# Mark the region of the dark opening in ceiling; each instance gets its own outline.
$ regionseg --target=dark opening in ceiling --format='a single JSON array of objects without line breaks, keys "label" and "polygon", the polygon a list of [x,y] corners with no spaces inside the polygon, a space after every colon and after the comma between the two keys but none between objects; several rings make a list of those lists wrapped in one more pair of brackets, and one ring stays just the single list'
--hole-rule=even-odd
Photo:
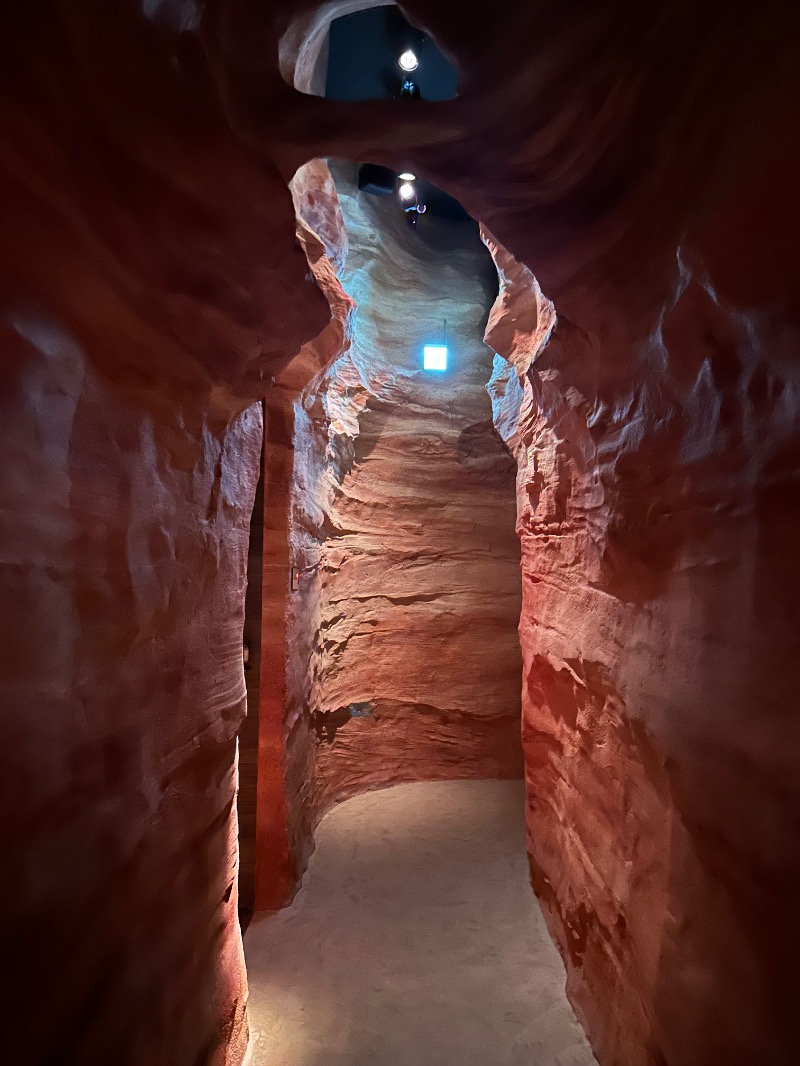
[{"label": "dark opening in ceiling", "polygon": [[[411,25],[395,5],[360,11],[331,22],[326,87],[326,98],[347,102],[400,98],[404,80],[411,80],[420,93],[408,97],[408,107],[424,106],[424,101],[444,101],[457,96],[458,80],[457,71],[432,39]],[[420,201],[433,215],[454,221],[465,221],[470,217],[456,200],[432,184],[419,178],[416,183]],[[396,187],[395,175],[384,168],[366,167],[369,172],[362,184],[363,191],[374,194],[394,194]],[[408,48],[414,52],[419,62],[418,68],[406,75],[401,69],[397,60]]]},{"label": "dark opening in ceiling", "polygon": [[398,64],[399,56],[410,47],[419,58],[419,67],[409,76],[419,88],[421,100],[438,101],[452,99],[457,95],[458,77],[456,70],[432,39],[410,25],[396,5],[366,10],[342,17],[332,22],[330,27],[329,54],[325,94],[327,98],[342,101],[355,101],[398,98],[405,77]]}]

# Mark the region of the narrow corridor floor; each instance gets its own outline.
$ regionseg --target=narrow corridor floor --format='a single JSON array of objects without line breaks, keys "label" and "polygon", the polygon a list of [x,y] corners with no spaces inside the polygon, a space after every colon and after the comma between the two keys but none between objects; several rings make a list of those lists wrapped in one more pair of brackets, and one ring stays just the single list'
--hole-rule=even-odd
[{"label": "narrow corridor floor", "polygon": [[323,819],[316,833],[317,846],[300,892],[290,908],[250,926],[245,941],[250,990],[253,1066],[593,1066],[595,1059],[565,995],[565,971],[529,885],[523,831],[523,790],[520,782],[462,781],[403,785],[363,795],[339,805]]}]

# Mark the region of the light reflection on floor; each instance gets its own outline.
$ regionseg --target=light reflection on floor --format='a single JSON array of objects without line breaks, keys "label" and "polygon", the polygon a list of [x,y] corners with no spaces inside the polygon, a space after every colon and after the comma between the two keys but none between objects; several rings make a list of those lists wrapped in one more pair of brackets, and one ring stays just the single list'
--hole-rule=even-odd
[{"label": "light reflection on floor", "polygon": [[250,990],[253,1066],[591,1066],[596,1062],[564,994],[565,970],[529,887],[522,824],[522,787],[520,782],[465,781],[404,785],[364,795],[340,805],[319,825],[315,852],[302,889],[291,908],[270,919],[250,924],[245,940]]}]

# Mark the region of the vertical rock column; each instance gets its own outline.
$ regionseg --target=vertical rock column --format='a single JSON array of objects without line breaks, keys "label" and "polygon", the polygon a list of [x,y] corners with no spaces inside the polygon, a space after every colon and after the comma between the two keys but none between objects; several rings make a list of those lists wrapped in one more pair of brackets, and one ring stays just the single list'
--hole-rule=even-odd
[{"label": "vertical rock column", "polygon": [[287,634],[286,627],[287,596],[290,582],[291,554],[289,539],[289,502],[293,460],[291,407],[281,402],[267,402],[265,410],[264,471],[264,533],[262,579],[261,676],[259,707],[255,909],[275,910],[290,900],[296,875],[288,829],[285,734]]},{"label": "vertical rock column", "polygon": [[346,252],[347,240],[330,172],[320,160],[302,166],[291,183],[299,240],[313,275],[331,310],[331,321],[318,337],[306,345],[281,373],[269,379],[264,406],[265,413],[261,654],[259,696],[257,805],[255,831],[255,909],[274,910],[290,901],[312,847],[314,779],[314,747],[307,710],[310,649],[316,631],[319,594],[303,534],[301,498],[311,502],[305,490],[310,471],[308,441],[325,430],[322,410],[312,420],[297,401],[303,389],[349,346],[353,302],[344,291],[337,276]]}]

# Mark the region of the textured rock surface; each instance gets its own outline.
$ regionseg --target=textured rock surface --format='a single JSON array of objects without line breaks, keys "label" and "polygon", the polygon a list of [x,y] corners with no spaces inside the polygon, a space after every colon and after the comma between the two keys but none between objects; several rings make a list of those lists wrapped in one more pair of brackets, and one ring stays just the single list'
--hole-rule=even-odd
[{"label": "textured rock surface", "polygon": [[[331,321],[318,337],[305,344],[287,367],[273,377],[265,399],[264,483],[261,654],[262,684],[259,691],[255,837],[255,909],[272,910],[290,901],[312,845],[315,743],[308,709],[311,687],[309,668],[311,650],[319,624],[319,592],[305,575],[298,592],[290,590],[292,568],[299,564],[292,521],[293,488],[302,493],[309,492],[324,456],[327,423],[321,407],[311,417],[295,402],[306,385],[349,346],[354,305],[337,277],[347,252],[347,235],[328,166],[314,160],[301,168],[290,183],[298,224],[298,238],[307,256],[312,274],[331,307]],[[304,442],[298,453],[296,447],[299,438]]]},{"label": "textured rock surface", "polygon": [[[593,359],[605,349],[605,329],[589,335],[562,318],[543,350],[524,342],[515,360],[521,379],[497,362],[496,416],[519,460],[519,525],[523,554],[523,731],[529,803],[529,842],[533,879],[570,965],[570,988],[603,1062],[627,1064],[785,1062],[795,1041],[790,1018],[799,987],[792,963],[796,940],[781,918],[797,895],[797,836],[796,717],[789,713],[795,694],[797,569],[783,552],[799,515],[791,456],[797,456],[796,384],[768,354],[775,326],[769,317],[734,313],[678,258],[671,295],[640,342],[636,378],[610,382]],[[507,305],[537,298],[521,278],[505,295]],[[780,583],[773,571],[782,556],[785,569]]]},{"label": "textured rock surface", "polygon": [[[201,1063],[239,1054],[244,983],[235,931],[233,738],[244,707],[240,651],[246,518],[255,480],[258,422],[242,410],[329,320],[323,300],[307,279],[286,184],[300,164],[325,154],[413,167],[456,195],[537,278],[560,314],[551,343],[505,392],[498,414],[521,461],[526,737],[534,875],[568,962],[572,993],[605,1066],[783,1066],[795,1058],[797,831],[798,566],[797,318],[800,310],[797,13],[782,3],[500,3],[486,16],[446,0],[412,0],[404,7],[456,60],[463,76],[459,100],[435,106],[333,104],[295,93],[278,68],[292,68],[292,32],[315,8],[301,0],[109,3],[10,0],[1,13],[2,397],[3,758],[6,959],[6,1057],[17,1063]],[[521,326],[499,350],[537,348]]]},{"label": "textured rock surface", "polygon": [[[531,267],[559,309],[559,326],[542,352],[553,319],[529,279],[507,263],[506,276],[529,286],[521,301],[509,295],[491,323],[495,347],[512,361],[520,381],[498,369],[496,415],[518,457],[524,568],[525,735],[532,872],[570,969],[570,988],[603,1062],[618,1064],[782,1063],[793,1056],[797,937],[783,920],[798,892],[796,737],[797,569],[790,544],[797,527],[797,277],[785,236],[799,231],[790,182],[798,176],[797,148],[766,101],[773,97],[797,117],[799,92],[777,39],[798,40],[796,23],[777,25],[766,7],[755,22],[707,4],[690,27],[677,7],[638,17],[621,5],[584,17],[542,4],[527,12],[538,24],[537,40],[512,39],[501,11],[480,51],[471,49],[464,23],[442,24],[443,36],[464,59],[467,88],[445,120],[469,131],[448,160],[450,133],[429,108],[426,147],[408,156],[400,134],[389,151],[379,143],[377,109],[360,108],[360,156],[422,165],[442,181],[452,160],[472,152],[468,178],[451,171],[449,187]],[[494,65],[501,51],[507,63],[520,56],[514,93],[540,104],[498,125],[485,88],[504,94]],[[335,119],[353,111],[330,109],[329,150],[342,150]],[[765,163],[759,174],[745,161],[755,150]],[[680,173],[660,162],[681,159]]]},{"label": "textured rock surface", "polygon": [[[295,630],[313,622],[311,655],[296,668],[311,680],[306,703],[315,737],[314,804],[317,810],[360,789],[399,781],[451,777],[514,777],[522,774],[519,734],[519,549],[515,533],[515,466],[493,425],[485,385],[491,373],[492,352],[481,342],[487,313],[497,287],[496,272],[472,225],[424,217],[412,231],[395,203],[357,194],[355,167],[334,170],[350,243],[341,280],[358,307],[350,349],[300,400],[309,417],[298,421],[295,556],[317,605],[312,619],[299,615],[289,644],[306,654],[308,635]],[[422,371],[422,344],[440,339],[446,318],[451,353],[449,370],[441,375]]]},{"label": "textured rock surface", "polygon": [[262,422],[259,406],[251,407],[263,373],[278,371],[330,318],[300,249],[294,248],[292,198],[275,169],[252,161],[229,132],[193,44],[145,22],[130,5],[8,4],[1,15],[0,198],[0,433],[5,467],[0,482],[2,853],[3,1060],[20,1064],[184,1064],[240,1062],[246,1040],[244,968],[236,916],[235,740],[245,709],[241,646],[248,523],[255,489]]},{"label": "textured rock surface", "polygon": [[10,312],[2,338],[4,354],[14,355],[22,379],[4,395],[1,437],[7,464],[2,490],[3,634],[2,788],[6,926],[3,931],[4,1009],[14,1021],[6,1036],[8,1060],[20,1063],[174,1062],[218,1061],[223,1047],[241,1051],[244,1035],[242,950],[236,925],[235,819],[231,817],[235,772],[235,733],[244,711],[241,636],[248,511],[262,428],[258,407],[238,415],[206,394],[185,400],[177,390],[157,390],[142,377],[132,393],[92,366],[76,335],[40,312]]}]

